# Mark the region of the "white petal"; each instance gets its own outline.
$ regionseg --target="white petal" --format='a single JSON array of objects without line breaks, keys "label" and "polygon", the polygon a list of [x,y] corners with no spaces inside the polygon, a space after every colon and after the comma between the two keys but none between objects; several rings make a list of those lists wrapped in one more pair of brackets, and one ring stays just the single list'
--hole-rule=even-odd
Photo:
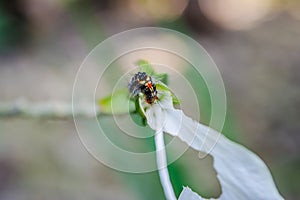
[{"label": "white petal", "polygon": [[154,130],[159,131],[159,130],[163,130],[164,125],[165,127],[166,119],[166,111],[169,110],[174,110],[173,108],[172,97],[170,96],[170,92],[165,91],[161,91],[160,94],[160,101],[149,106],[148,104],[145,104],[144,109],[146,110],[145,115],[146,116],[148,125]]},{"label": "white petal", "polygon": [[271,175],[268,169],[262,160],[253,153],[242,146],[231,141],[218,132],[193,120],[185,115],[182,111],[174,109],[168,109],[164,111],[166,119],[165,123],[164,131],[178,137],[196,150],[208,153],[212,155],[214,159],[214,167],[218,174],[218,178],[221,184],[222,192],[220,199],[233,200],[249,199],[264,200],[269,200],[283,199],[278,192]]},{"label": "white petal", "polygon": [[[213,156],[214,160],[214,167],[221,185],[222,193],[219,199],[226,200],[254,199],[271,200],[283,199],[278,192],[271,175],[268,169],[262,160],[256,155],[242,146],[231,141],[218,132],[187,117],[181,110],[177,110],[170,106],[172,99],[167,95],[159,104],[152,105],[146,112],[147,121],[150,127],[155,130],[162,130],[174,136],[178,136],[183,141],[196,150],[207,153]],[[186,190],[185,193],[189,195],[193,191]]]},{"label": "white petal", "polygon": [[148,125],[154,130],[158,131],[162,130],[166,120],[166,118],[164,110],[162,110],[160,105],[156,104],[152,104],[149,109],[147,109],[145,113],[147,120]]},{"label": "white petal", "polygon": [[198,194],[194,192],[188,187],[184,187],[184,188],[179,197],[179,200],[204,200],[203,198],[198,195]]}]

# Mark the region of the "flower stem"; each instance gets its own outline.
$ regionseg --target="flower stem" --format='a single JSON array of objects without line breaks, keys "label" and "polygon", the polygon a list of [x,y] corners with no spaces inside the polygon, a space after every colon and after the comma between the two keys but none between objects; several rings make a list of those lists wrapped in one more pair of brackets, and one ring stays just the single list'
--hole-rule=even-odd
[{"label": "flower stem", "polygon": [[176,200],[176,197],[174,193],[172,185],[170,179],[167,167],[166,150],[165,152],[164,136],[162,130],[158,130],[155,135],[156,153],[156,157],[158,170],[160,178],[161,183],[167,200]]}]

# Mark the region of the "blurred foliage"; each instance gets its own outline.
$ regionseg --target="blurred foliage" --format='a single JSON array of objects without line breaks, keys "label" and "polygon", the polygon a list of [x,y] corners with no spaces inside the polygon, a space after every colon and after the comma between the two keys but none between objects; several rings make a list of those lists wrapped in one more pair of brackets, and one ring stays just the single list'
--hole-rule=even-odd
[{"label": "blurred foliage", "polygon": [[27,35],[28,22],[26,16],[21,8],[21,1],[17,0],[12,0],[10,1],[1,1],[0,4],[0,52],[3,52],[8,51],[11,49],[19,47],[21,43],[23,43],[25,39],[27,39],[28,33]]},{"label": "blurred foliage", "polygon": [[102,27],[102,19],[100,19],[97,15],[98,10],[100,9],[104,9],[108,8],[110,4],[109,1],[105,0],[98,1],[94,0],[83,1],[81,0],[75,0],[70,2],[70,3],[66,5],[66,10],[71,16],[72,22],[75,26],[82,39],[84,40],[86,45],[91,49],[95,47],[95,45],[101,41],[106,38],[105,37],[104,31]]},{"label": "blurred foliage", "polygon": [[289,199],[297,199],[299,196],[299,190],[300,170],[300,158],[293,158],[287,157],[285,161],[278,164],[274,169],[274,174],[273,172],[274,177],[278,180],[277,183],[278,189],[279,187],[283,194],[289,194]]}]

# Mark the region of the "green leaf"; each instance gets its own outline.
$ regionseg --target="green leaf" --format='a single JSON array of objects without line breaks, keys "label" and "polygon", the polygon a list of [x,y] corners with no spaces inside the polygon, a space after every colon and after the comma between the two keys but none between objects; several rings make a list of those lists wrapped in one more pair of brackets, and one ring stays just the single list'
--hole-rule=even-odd
[{"label": "green leaf", "polygon": [[155,73],[151,65],[148,61],[144,60],[139,60],[137,63],[138,67],[139,65],[140,71],[145,72],[149,75],[151,76]]},{"label": "green leaf", "polygon": [[130,115],[132,119],[137,125],[141,126],[145,126],[147,125],[146,118],[141,115],[140,113],[136,112],[132,113],[130,113]]},{"label": "green leaf", "polygon": [[176,97],[173,93],[171,94],[173,105],[179,105],[181,103],[179,99],[177,97],[177,95]]},{"label": "green leaf", "polygon": [[131,112],[135,112],[136,110],[135,104],[134,100],[130,99],[129,96],[129,92],[126,88],[115,91],[112,95],[111,95],[104,98],[98,101],[101,111],[101,113],[106,114],[127,114]]},{"label": "green leaf", "polygon": [[156,83],[156,87],[158,91],[159,90],[171,92],[169,88],[164,84],[160,83]]},{"label": "green leaf", "polygon": [[136,110],[138,114],[140,114],[141,117],[145,119],[146,119],[144,112],[142,109],[141,104],[141,100],[140,102],[141,98],[140,100],[141,97],[137,98],[136,97],[135,102]]},{"label": "green leaf", "polygon": [[169,88],[165,85],[162,83],[157,83],[156,86],[157,90],[167,91],[171,93],[172,101],[174,105],[179,105],[180,103],[180,101],[170,89],[171,88]]}]

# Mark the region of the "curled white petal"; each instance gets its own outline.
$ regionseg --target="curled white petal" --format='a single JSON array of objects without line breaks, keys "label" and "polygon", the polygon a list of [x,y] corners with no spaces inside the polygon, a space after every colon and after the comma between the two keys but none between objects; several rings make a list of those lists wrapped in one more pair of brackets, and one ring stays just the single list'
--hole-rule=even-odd
[{"label": "curled white petal", "polygon": [[[187,143],[191,147],[196,150],[207,153],[213,156],[214,160],[214,167],[221,185],[222,193],[219,199],[230,200],[250,199],[265,200],[275,200],[283,199],[279,193],[274,183],[271,175],[267,167],[261,159],[256,155],[242,146],[229,140],[218,132],[187,117],[182,111],[169,107],[165,109],[164,104],[160,104],[160,106],[150,107],[146,112],[146,116],[150,127],[155,130],[160,129],[174,136],[178,136],[183,141]],[[157,114],[162,115],[158,118],[161,123],[153,123],[152,117],[157,116]]]},{"label": "curled white petal", "polygon": [[165,120],[166,118],[165,114],[166,114],[159,104],[153,104],[149,110],[148,108],[145,114],[147,118],[147,121],[149,125],[152,129],[157,131],[160,130],[162,131],[165,124]]}]

